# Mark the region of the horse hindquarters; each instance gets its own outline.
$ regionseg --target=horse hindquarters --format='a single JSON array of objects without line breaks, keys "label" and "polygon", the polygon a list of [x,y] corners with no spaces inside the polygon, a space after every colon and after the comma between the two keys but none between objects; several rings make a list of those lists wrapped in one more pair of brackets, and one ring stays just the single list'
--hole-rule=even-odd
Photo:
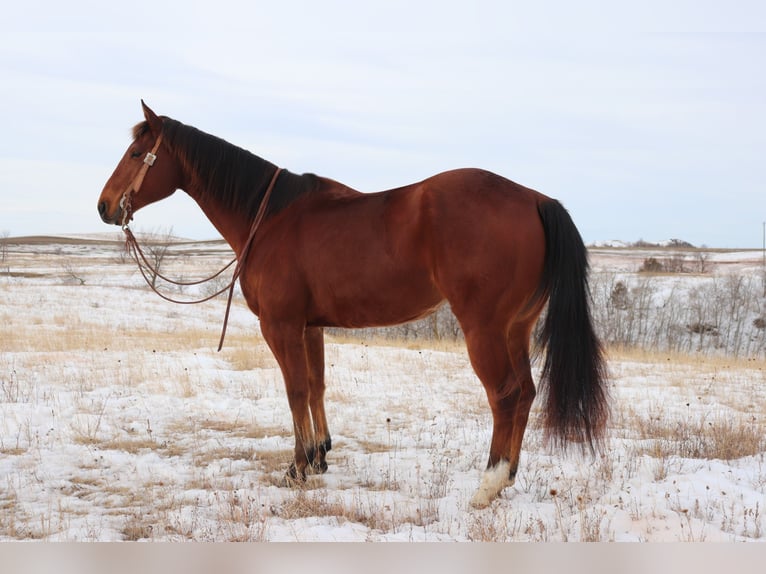
[{"label": "horse hindquarters", "polygon": [[[540,196],[537,209],[544,234],[545,255],[538,285],[519,315],[512,322],[508,332],[508,361],[498,353],[498,343],[490,343],[491,330],[485,330],[481,337],[466,337],[473,365],[486,390],[493,413],[494,424],[489,463],[479,490],[472,502],[475,506],[486,506],[506,485],[511,484],[517,468],[521,442],[535,390],[528,367],[528,348],[530,332],[544,302],[548,301],[548,309],[538,343],[538,351],[546,352],[541,375],[540,388],[545,396],[545,427],[555,443],[562,446],[569,442],[580,442],[594,447],[601,438],[608,414],[608,395],[606,389],[606,371],[601,346],[592,325],[587,276],[588,272],[587,251],[577,230],[568,213],[559,202]],[[503,377],[503,368],[492,373],[481,366],[490,360],[510,368]],[[509,290],[519,285],[510,283]],[[514,429],[509,437],[506,429]],[[500,332],[495,330],[495,340]]]},{"label": "horse hindquarters", "polygon": [[463,186],[473,185],[469,199],[457,192],[435,193],[429,198],[429,207],[435,216],[431,223],[437,286],[448,300],[464,332],[468,352],[473,368],[485,389],[493,417],[493,429],[487,469],[472,504],[478,507],[486,506],[503,488],[512,484],[518,467],[521,445],[535,391],[529,360],[529,340],[532,327],[542,307],[538,286],[542,276],[545,251],[545,237],[536,206],[539,194],[490,174],[474,172]]}]

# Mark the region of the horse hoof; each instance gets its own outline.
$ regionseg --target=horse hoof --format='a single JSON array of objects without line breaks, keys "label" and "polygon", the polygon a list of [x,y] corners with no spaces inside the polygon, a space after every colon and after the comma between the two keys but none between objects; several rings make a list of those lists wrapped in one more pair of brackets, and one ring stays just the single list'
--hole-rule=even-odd
[{"label": "horse hoof", "polygon": [[502,461],[484,472],[480,486],[470,502],[471,506],[478,509],[485,508],[497,497],[504,488],[512,485],[515,481],[509,478],[510,474],[510,463],[507,461]]},{"label": "horse hoof", "polygon": [[326,461],[322,460],[323,461],[316,461],[312,464],[312,468],[315,474],[322,474],[326,473],[328,469],[328,465]]},{"label": "horse hoof", "polygon": [[296,488],[300,486],[299,482],[292,478],[287,473],[276,483],[277,487],[290,489]]},{"label": "horse hoof", "polygon": [[470,502],[471,507],[478,509],[482,509],[488,507],[490,503],[497,495],[493,495],[480,489],[472,498]]},{"label": "horse hoof", "polygon": [[281,483],[281,486],[289,487],[293,487],[300,486],[304,485],[306,481],[306,475],[305,470],[300,472],[297,470],[296,466],[293,462],[285,474]]}]

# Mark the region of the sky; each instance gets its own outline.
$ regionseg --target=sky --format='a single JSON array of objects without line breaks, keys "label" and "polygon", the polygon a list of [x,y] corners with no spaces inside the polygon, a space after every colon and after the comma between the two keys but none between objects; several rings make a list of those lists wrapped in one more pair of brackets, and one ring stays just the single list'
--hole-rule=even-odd
[{"label": "sky", "polygon": [[[99,220],[96,205],[100,191],[130,142],[130,128],[142,119],[140,98],[156,111],[225,139],[296,173],[311,172],[339,180],[361,191],[377,191],[411,183],[456,167],[482,167],[558,199],[567,207],[586,242],[681,239],[710,247],[761,247],[766,217],[766,6],[761,0],[535,1],[325,1],[291,0],[129,2],[31,0],[4,5],[0,28],[0,111],[4,133],[0,141],[0,235],[100,233],[114,231]],[[136,213],[134,230],[167,231],[197,240],[220,237],[193,201],[182,192]]]}]

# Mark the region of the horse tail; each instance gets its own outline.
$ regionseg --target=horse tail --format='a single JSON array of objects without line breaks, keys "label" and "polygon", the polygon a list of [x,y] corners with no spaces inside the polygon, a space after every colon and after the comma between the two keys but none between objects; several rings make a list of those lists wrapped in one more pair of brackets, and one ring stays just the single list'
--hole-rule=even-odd
[{"label": "horse tail", "polygon": [[548,438],[552,439],[555,446],[564,447],[569,442],[587,444],[593,453],[600,444],[608,416],[607,372],[601,343],[594,331],[590,309],[590,294],[588,288],[588,260],[585,245],[567,210],[556,200],[545,198],[538,201],[538,211],[544,229],[546,250],[542,278],[538,293],[548,298],[548,308],[537,337],[537,353],[545,353],[539,388],[544,398],[544,424]]}]

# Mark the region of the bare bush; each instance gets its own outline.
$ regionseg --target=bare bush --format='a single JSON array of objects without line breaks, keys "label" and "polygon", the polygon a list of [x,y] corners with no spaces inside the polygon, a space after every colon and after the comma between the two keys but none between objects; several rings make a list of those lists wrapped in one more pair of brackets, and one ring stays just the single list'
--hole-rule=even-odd
[{"label": "bare bush", "polygon": [[712,266],[709,260],[711,255],[706,251],[698,249],[691,252],[691,258],[683,253],[674,253],[670,254],[666,257],[657,257],[651,256],[644,259],[638,270],[639,273],[695,273],[704,274],[708,273],[712,270]]},{"label": "bare bush", "polygon": [[609,273],[594,274],[591,280],[594,322],[598,333],[606,344],[617,347],[650,349],[686,353],[691,352],[707,354],[716,353],[745,357],[764,356],[766,352],[766,334],[760,278],[752,275],[730,275],[708,278],[690,283],[682,278],[662,277],[648,275],[619,277]]},{"label": "bare bush", "polygon": [[146,244],[145,253],[151,266],[146,270],[151,281],[152,287],[156,286],[156,281],[159,274],[162,273],[161,269],[168,253],[173,242],[173,230],[172,227],[165,231],[159,230],[151,234],[149,239]]},{"label": "bare bush", "polygon": [[65,261],[62,266],[62,269],[66,277],[65,281],[72,284],[77,285],[85,285],[86,281],[83,275],[75,266],[71,261]]},{"label": "bare bush", "polygon": [[5,262],[8,252],[8,240],[10,233],[6,230],[2,230],[0,233],[0,262]]},{"label": "bare bush", "polygon": [[[444,304],[432,314],[420,320],[389,327],[357,329],[353,331],[353,337],[362,340],[383,339],[413,341],[419,340],[440,341],[457,341],[462,340],[463,334],[459,323],[448,304]],[[340,329],[328,329],[328,333],[337,335],[346,331]]]},{"label": "bare bush", "polygon": [[639,272],[644,273],[656,273],[663,272],[665,268],[661,260],[654,257],[647,257],[643,262],[640,268],[639,267]]},{"label": "bare bush", "polygon": [[[142,234],[140,243],[146,262],[140,260],[139,265],[147,281],[152,287],[156,286],[157,279],[162,273],[162,269],[167,257],[170,253],[170,248],[174,240],[173,231],[172,227],[165,230],[159,229],[147,234]],[[127,246],[120,248],[115,257],[115,262],[122,264],[133,262],[134,258],[133,252]]]},{"label": "bare bush", "polygon": [[[622,275],[611,272],[592,273],[590,285],[593,319],[597,333],[606,345],[621,348],[641,348],[682,353],[725,354],[741,357],[766,356],[766,303],[761,296],[762,280],[759,276],[735,274],[701,278],[691,283],[682,276],[643,274]],[[354,330],[353,336],[360,339],[426,340],[460,341],[463,336],[460,326],[449,306],[445,304],[427,318],[395,327]],[[668,268],[683,269],[683,264],[677,261]],[[329,330],[337,335],[341,330]]]},{"label": "bare bush", "polygon": [[712,265],[710,262],[710,253],[702,250],[696,250],[693,260],[694,261],[695,271],[702,274],[709,273],[712,269]]}]

